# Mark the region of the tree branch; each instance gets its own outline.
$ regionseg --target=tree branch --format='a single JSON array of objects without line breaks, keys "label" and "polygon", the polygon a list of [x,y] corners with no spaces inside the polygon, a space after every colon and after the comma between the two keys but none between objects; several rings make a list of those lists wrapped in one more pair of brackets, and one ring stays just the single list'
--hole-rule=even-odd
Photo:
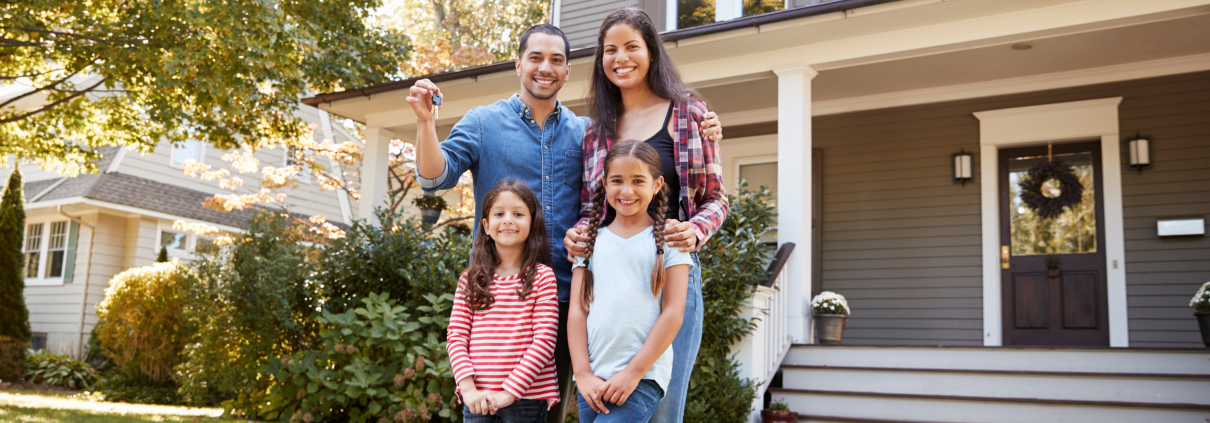
[{"label": "tree branch", "polygon": [[[16,96],[0,104],[0,110],[13,103],[22,99],[46,90],[51,89],[69,79],[96,62],[98,58],[95,58],[79,70],[73,72],[58,80],[31,91]],[[55,89],[57,91],[63,91],[59,90]]]},{"label": "tree branch", "polygon": [[0,119],[0,124],[18,121],[43,112],[52,108],[60,104],[85,94],[91,91],[105,82],[108,78],[103,78],[92,86],[77,92],[69,96],[46,105],[36,110],[24,114],[9,118]]}]

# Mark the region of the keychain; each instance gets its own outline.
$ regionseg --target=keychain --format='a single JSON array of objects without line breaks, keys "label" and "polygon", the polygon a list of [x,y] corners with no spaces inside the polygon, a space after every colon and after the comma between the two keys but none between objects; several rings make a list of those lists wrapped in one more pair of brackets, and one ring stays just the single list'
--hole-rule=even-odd
[{"label": "keychain", "polygon": [[438,119],[439,111],[441,103],[442,105],[441,97],[436,94],[432,94],[432,105],[431,111],[434,117],[434,120]]}]

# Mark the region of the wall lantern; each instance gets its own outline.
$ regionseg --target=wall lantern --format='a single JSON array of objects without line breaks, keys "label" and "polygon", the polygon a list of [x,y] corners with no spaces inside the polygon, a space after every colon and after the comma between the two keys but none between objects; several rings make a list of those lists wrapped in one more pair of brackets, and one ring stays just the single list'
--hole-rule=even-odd
[{"label": "wall lantern", "polygon": [[973,180],[972,166],[973,160],[973,156],[971,152],[967,152],[963,149],[961,152],[952,154],[953,178],[953,183],[961,183],[964,187],[965,183]]},{"label": "wall lantern", "polygon": [[1129,168],[1140,170],[1152,168],[1151,153],[1151,144],[1148,137],[1142,137],[1136,134],[1135,137],[1127,141],[1127,147],[1129,154]]}]

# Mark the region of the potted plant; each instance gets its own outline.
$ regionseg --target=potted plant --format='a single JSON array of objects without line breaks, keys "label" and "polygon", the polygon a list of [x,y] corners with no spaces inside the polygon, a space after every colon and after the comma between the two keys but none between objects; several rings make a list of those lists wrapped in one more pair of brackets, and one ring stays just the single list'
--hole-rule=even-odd
[{"label": "potted plant", "polygon": [[817,339],[820,344],[829,345],[841,345],[843,333],[850,310],[843,296],[826,290],[813,298],[811,304],[815,319]]},{"label": "potted plant", "polygon": [[422,219],[425,223],[434,224],[438,222],[442,211],[449,207],[443,197],[432,194],[425,194],[412,200],[414,205],[421,209],[422,213]]},{"label": "potted plant", "polygon": [[785,398],[780,398],[771,401],[767,408],[761,412],[761,416],[763,423],[771,423],[775,422],[790,423],[796,423],[798,420],[798,413],[790,411],[788,405],[785,401]]},{"label": "potted plant", "polygon": [[1190,306],[1195,308],[1195,315],[1198,321],[1203,343],[1206,347],[1210,347],[1210,282],[1205,282],[1191,299]]}]

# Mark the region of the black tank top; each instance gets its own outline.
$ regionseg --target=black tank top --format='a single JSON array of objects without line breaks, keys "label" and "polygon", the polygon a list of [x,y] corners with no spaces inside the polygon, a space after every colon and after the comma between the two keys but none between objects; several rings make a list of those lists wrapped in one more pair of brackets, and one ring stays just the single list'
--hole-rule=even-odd
[{"label": "black tank top", "polygon": [[[676,167],[675,141],[667,129],[671,118],[675,102],[671,102],[660,130],[654,135],[644,141],[653,147],[659,154],[664,181],[668,188],[668,206],[666,218],[671,219],[679,219],[681,185]],[[654,212],[656,203],[654,200],[649,207],[649,211]]]}]

